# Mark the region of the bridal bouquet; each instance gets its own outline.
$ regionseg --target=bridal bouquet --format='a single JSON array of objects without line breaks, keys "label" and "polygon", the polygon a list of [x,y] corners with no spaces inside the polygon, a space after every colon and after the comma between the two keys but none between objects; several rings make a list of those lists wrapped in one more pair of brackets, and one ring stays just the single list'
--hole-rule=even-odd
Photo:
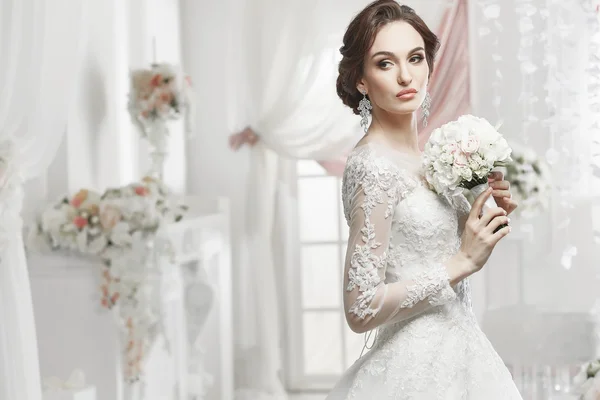
[{"label": "bridal bouquet", "polygon": [[[511,149],[506,140],[487,120],[470,115],[463,115],[456,120],[448,123],[434,130],[424,148],[423,158],[425,177],[431,189],[441,195],[455,195],[460,193],[465,189],[471,190],[474,196],[478,196],[488,188],[488,176],[493,169],[500,166],[506,166],[511,160]],[[486,207],[497,207],[494,199],[490,196],[486,202]]]},{"label": "bridal bouquet", "polygon": [[580,395],[582,400],[596,400],[600,399],[600,372],[600,359],[584,364],[581,368],[580,372],[575,376],[574,381],[575,385],[578,385],[577,394]]},{"label": "bridal bouquet", "polygon": [[520,205],[516,212],[526,218],[530,218],[536,215],[539,211],[548,208],[549,192],[551,185],[549,169],[545,163],[533,150],[513,143],[511,146],[513,149],[512,157],[513,161],[506,166],[506,173],[505,178],[510,181],[513,192]]}]

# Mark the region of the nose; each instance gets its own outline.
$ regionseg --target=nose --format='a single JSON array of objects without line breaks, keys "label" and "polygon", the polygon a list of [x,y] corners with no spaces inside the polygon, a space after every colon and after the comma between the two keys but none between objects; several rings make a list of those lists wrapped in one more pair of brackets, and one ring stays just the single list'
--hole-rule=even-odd
[{"label": "nose", "polygon": [[409,86],[412,81],[412,76],[409,71],[407,67],[408,66],[402,65],[399,68],[398,75],[397,80],[398,78],[398,83],[403,86]]}]

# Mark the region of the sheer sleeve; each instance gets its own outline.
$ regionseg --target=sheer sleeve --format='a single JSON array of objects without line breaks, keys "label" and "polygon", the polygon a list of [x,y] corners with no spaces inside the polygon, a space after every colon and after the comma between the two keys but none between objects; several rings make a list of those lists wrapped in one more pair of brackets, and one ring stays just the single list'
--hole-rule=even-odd
[{"label": "sheer sleeve", "polygon": [[348,166],[344,177],[343,192],[345,212],[349,227],[349,235],[344,274],[344,305],[347,323],[354,332],[363,332],[371,330],[381,325],[400,321],[418,314],[433,306],[441,305],[456,298],[456,293],[450,285],[450,280],[446,267],[441,264],[428,266],[418,275],[412,279],[389,283],[385,283],[385,274],[388,261],[388,254],[394,208],[410,189],[406,186],[401,171],[390,165],[367,158]]}]

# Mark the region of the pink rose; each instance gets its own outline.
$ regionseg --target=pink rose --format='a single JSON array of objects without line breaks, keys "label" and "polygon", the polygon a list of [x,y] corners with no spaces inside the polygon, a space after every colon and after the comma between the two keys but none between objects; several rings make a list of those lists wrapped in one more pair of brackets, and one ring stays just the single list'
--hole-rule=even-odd
[{"label": "pink rose", "polygon": [[455,164],[459,166],[464,166],[468,165],[468,161],[467,156],[462,152],[458,151],[454,153],[454,164]]},{"label": "pink rose", "polygon": [[136,186],[135,189],[134,188],[136,194],[140,196],[144,196],[148,195],[148,190],[146,187],[142,186]]},{"label": "pink rose", "polygon": [[88,219],[80,216],[76,216],[73,220],[73,223],[77,228],[81,229],[87,225],[88,223]]},{"label": "pink rose", "polygon": [[110,205],[106,205],[102,207],[99,218],[101,226],[106,230],[112,229],[116,224],[120,222],[122,215],[120,211],[117,207]]},{"label": "pink rose", "polygon": [[479,140],[477,136],[470,135],[470,136],[463,138],[461,142],[460,147],[463,152],[467,154],[471,154],[476,152],[479,148],[480,144]]},{"label": "pink rose", "polygon": [[74,195],[70,202],[73,207],[78,208],[80,207],[83,202],[87,199],[89,192],[87,189],[83,189]]}]

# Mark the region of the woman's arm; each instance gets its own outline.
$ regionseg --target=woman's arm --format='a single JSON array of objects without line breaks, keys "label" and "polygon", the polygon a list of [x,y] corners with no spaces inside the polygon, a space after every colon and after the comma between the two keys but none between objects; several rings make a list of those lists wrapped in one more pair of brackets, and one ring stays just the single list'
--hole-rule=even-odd
[{"label": "woman's arm", "polygon": [[392,216],[389,204],[394,204],[393,193],[390,197],[387,190],[381,190],[374,184],[367,183],[367,194],[361,184],[358,189],[352,204],[350,216],[350,233],[346,258],[344,280],[345,285],[344,300],[347,323],[354,332],[364,332],[375,328],[383,324],[397,322],[414,316],[434,306],[440,305],[455,299],[456,295],[452,287],[469,275],[472,268],[469,260],[460,253],[443,264],[429,265],[414,279],[385,284],[384,280],[387,263]]}]

